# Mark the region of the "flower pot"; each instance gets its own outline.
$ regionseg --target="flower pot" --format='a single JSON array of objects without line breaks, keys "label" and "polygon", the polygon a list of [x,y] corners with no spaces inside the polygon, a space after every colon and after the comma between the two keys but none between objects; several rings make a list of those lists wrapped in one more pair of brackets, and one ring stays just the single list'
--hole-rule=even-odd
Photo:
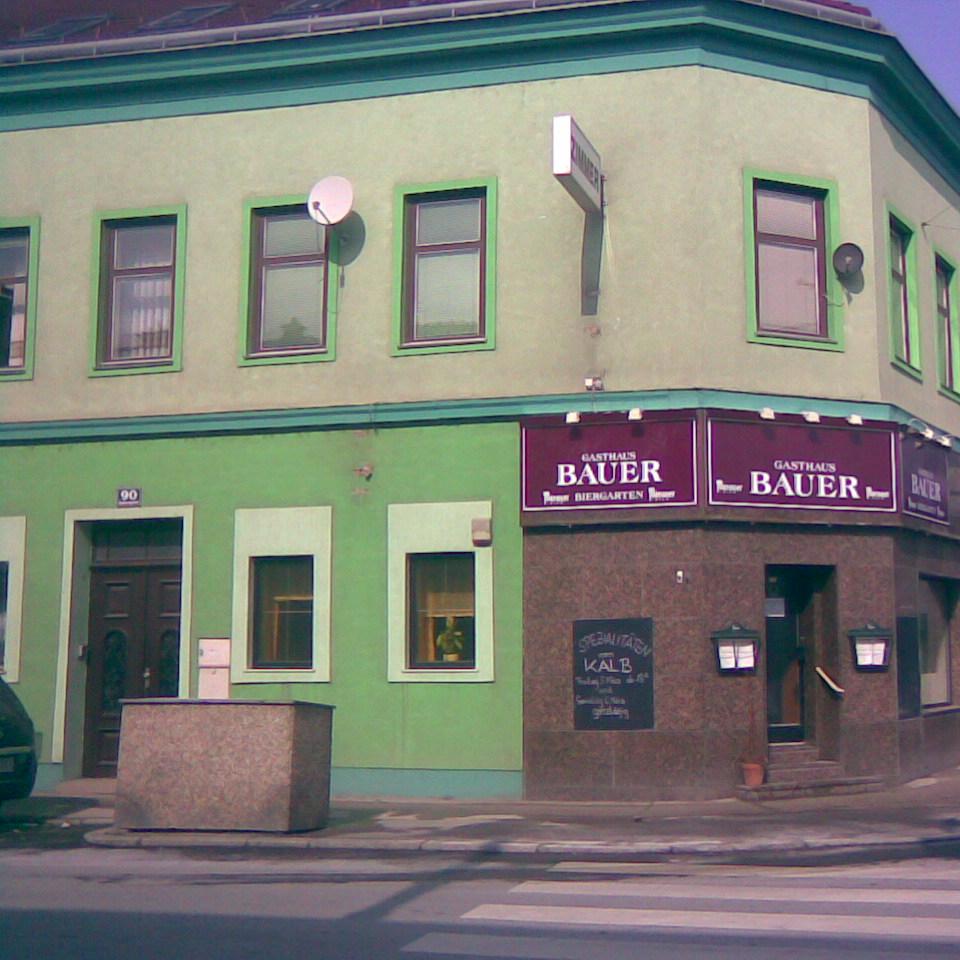
[{"label": "flower pot", "polygon": [[741,773],[744,785],[749,788],[755,788],[761,786],[764,781],[764,764],[756,762],[741,762]]}]

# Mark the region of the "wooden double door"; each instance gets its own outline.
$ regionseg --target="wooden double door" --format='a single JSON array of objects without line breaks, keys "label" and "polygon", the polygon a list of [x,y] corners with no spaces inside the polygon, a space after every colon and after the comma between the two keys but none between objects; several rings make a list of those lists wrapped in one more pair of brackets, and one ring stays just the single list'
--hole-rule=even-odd
[{"label": "wooden double door", "polygon": [[91,570],[90,616],[86,656],[87,670],[83,775],[91,777],[116,776],[122,700],[149,697],[176,697],[179,691],[181,568],[179,563],[140,562],[135,564],[97,566]]}]

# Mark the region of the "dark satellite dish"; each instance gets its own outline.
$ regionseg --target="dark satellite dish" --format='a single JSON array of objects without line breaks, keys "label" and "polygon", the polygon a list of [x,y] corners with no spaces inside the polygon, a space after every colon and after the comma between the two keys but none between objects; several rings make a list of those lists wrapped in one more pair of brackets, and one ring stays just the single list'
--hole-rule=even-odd
[{"label": "dark satellite dish", "polygon": [[832,261],[834,269],[840,277],[852,277],[860,271],[864,262],[864,254],[861,248],[854,243],[843,243],[837,247],[833,255]]}]

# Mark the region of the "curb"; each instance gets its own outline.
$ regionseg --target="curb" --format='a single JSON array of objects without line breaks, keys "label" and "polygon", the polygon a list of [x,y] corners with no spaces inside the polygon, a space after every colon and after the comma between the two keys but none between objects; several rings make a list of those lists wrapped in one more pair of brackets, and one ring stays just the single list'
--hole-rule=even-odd
[{"label": "curb", "polygon": [[583,861],[630,861],[647,862],[668,859],[761,861],[765,858],[804,860],[879,860],[908,859],[957,853],[960,846],[960,832],[934,837],[898,837],[856,843],[848,839],[814,838],[806,840],[765,840],[748,843],[732,843],[716,840],[628,843],[595,841],[443,840],[422,838],[332,837],[247,833],[156,831],[136,831],[109,827],[92,830],[84,836],[87,843],[99,847],[134,849],[237,849],[260,853],[298,851],[362,855],[463,854],[504,857],[529,857]]}]

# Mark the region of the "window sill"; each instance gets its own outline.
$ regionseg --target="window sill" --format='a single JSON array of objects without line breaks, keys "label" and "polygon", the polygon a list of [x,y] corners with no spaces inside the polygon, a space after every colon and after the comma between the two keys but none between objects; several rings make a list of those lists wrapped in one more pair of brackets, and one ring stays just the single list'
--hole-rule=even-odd
[{"label": "window sill", "polygon": [[172,360],[159,361],[132,365],[121,365],[123,364],[98,366],[90,370],[89,377],[103,377],[160,373],[181,372],[181,364]]},{"label": "window sill", "polygon": [[32,379],[32,371],[26,369],[12,368],[0,368],[0,382],[5,380],[10,381],[15,381],[28,380]]},{"label": "window sill", "polygon": [[938,387],[938,393],[957,403],[960,403],[960,391],[942,384]]},{"label": "window sill", "polygon": [[770,334],[757,332],[749,335],[748,342],[756,344],[837,352],[843,352],[844,348],[843,344],[832,338],[816,338],[792,337],[770,333]]},{"label": "window sill", "polygon": [[241,357],[239,363],[240,367],[301,363],[328,362],[335,360],[335,354],[326,348],[316,350],[297,352],[252,354]]},{"label": "window sill", "polygon": [[493,677],[491,671],[482,671],[479,667],[465,668],[407,668],[390,675],[387,680],[392,683],[429,683],[433,682],[454,683],[484,683],[493,682]]},{"label": "window sill", "polygon": [[898,356],[891,359],[891,364],[894,368],[915,380],[921,383],[923,382],[923,374],[921,369],[912,365]]},{"label": "window sill", "polygon": [[231,682],[235,684],[251,684],[255,683],[264,684],[287,683],[326,683],[330,681],[329,676],[325,676],[320,670],[312,668],[306,669],[273,669],[269,668],[255,669],[238,669],[234,668],[231,672]]},{"label": "window sill", "polygon": [[393,356],[401,356],[493,350],[495,344],[490,340],[484,339],[482,340],[459,340],[454,342],[430,341],[407,343],[402,343],[396,346],[393,352]]}]

